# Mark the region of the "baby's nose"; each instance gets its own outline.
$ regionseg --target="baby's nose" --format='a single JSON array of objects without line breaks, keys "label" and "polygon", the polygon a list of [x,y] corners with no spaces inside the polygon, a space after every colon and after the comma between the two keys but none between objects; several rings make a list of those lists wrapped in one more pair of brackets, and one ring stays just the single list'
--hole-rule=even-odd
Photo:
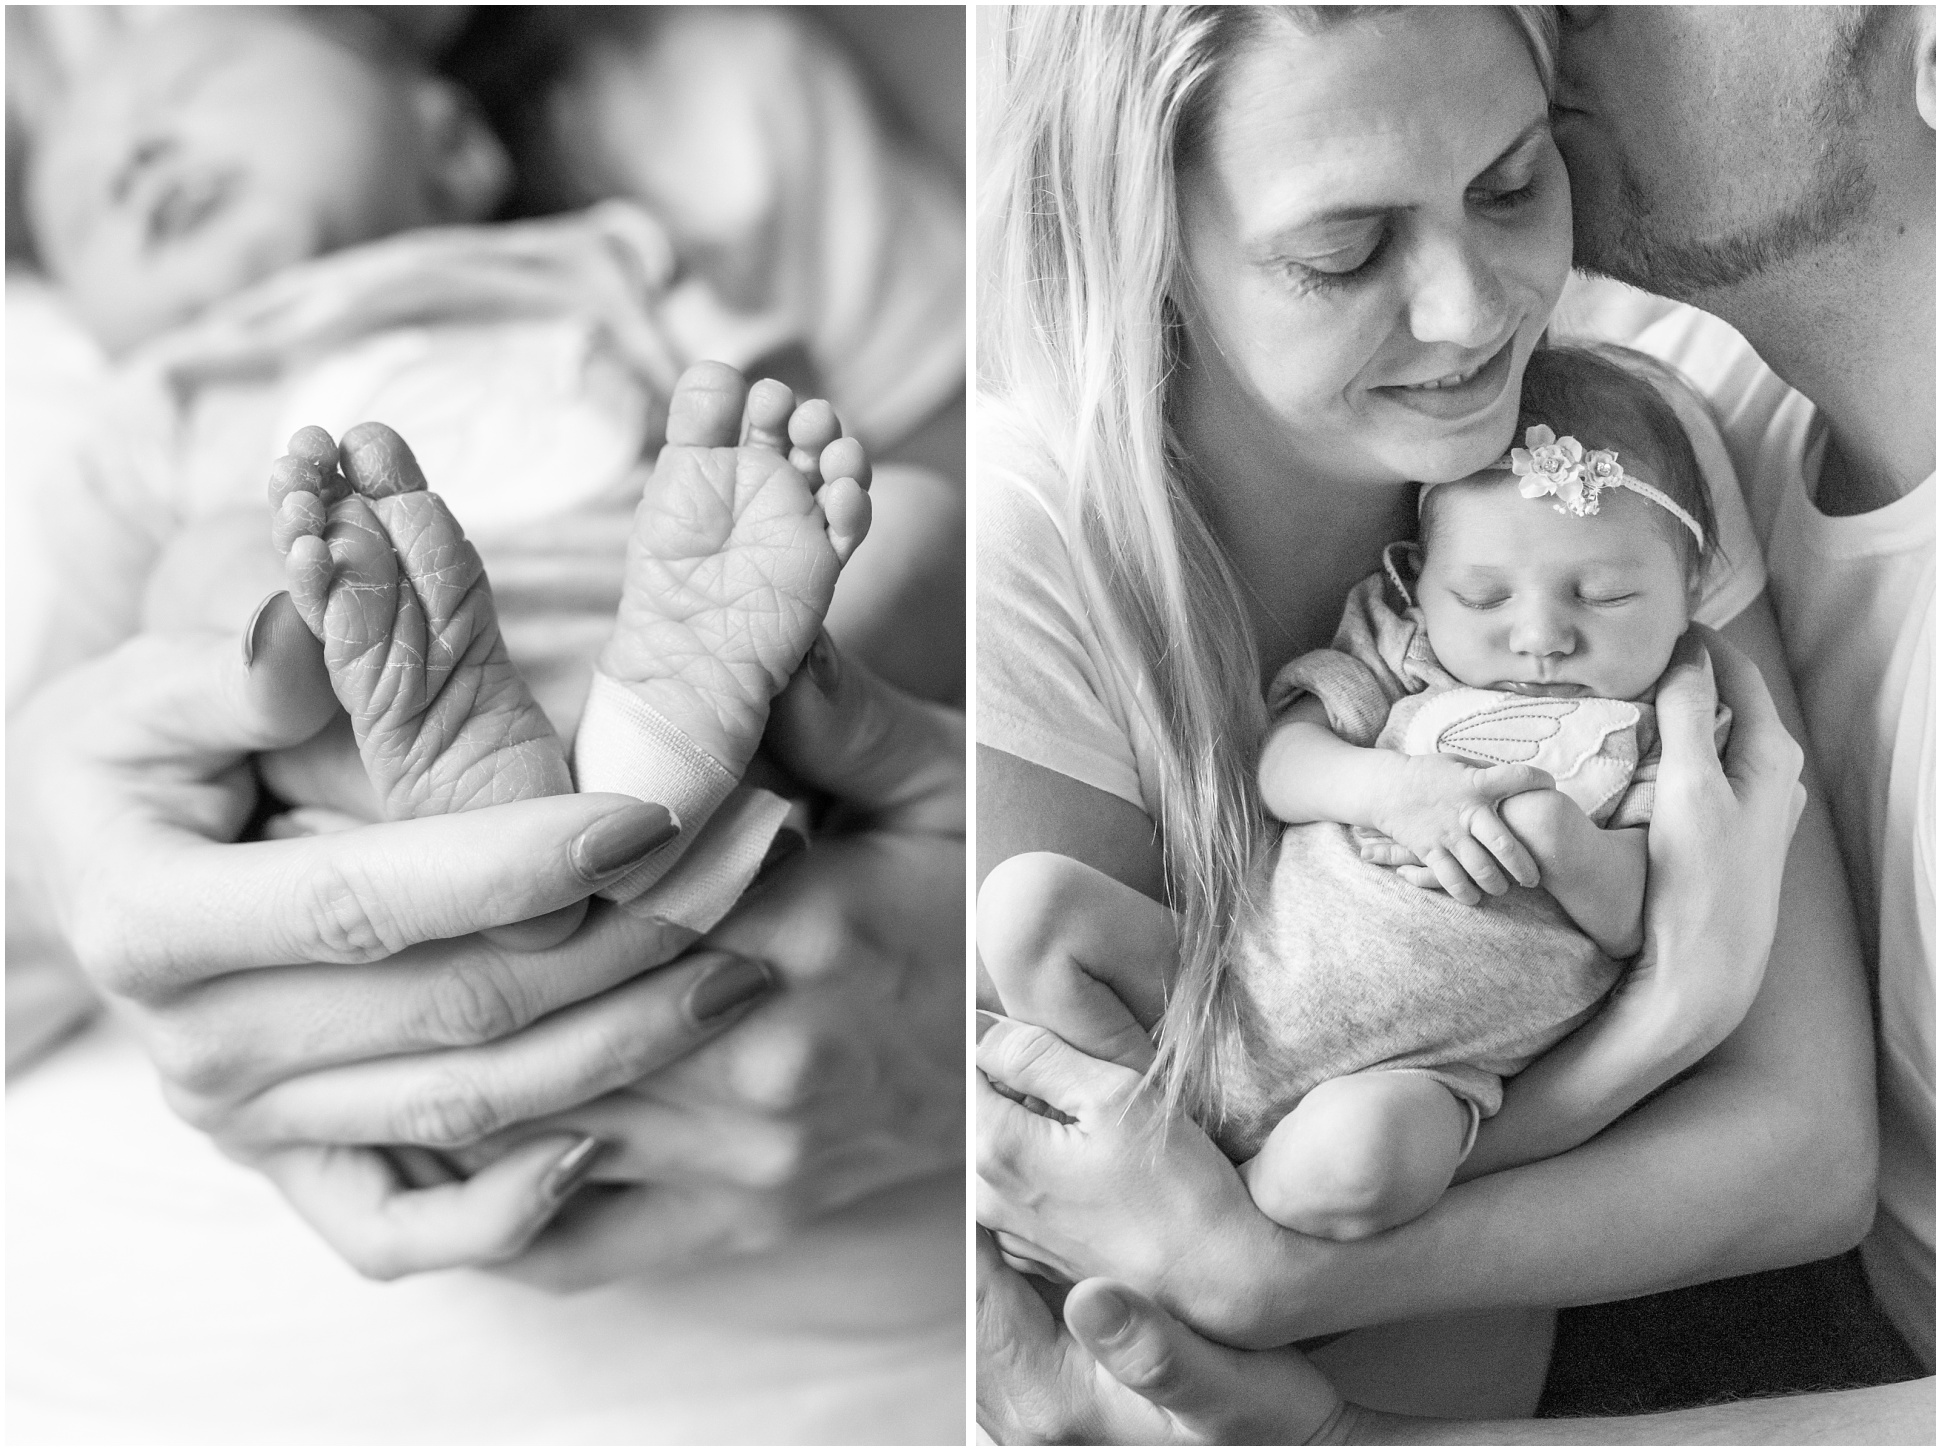
[{"label": "baby's nose", "polygon": [[1520,654],[1542,657],[1570,654],[1575,649],[1576,635],[1566,615],[1561,611],[1540,605],[1533,605],[1519,612],[1512,624],[1509,643],[1512,650]]}]

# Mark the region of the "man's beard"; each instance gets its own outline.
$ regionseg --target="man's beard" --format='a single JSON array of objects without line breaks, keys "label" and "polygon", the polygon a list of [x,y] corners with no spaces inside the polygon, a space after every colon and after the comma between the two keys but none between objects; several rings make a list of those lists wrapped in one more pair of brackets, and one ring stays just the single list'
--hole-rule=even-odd
[{"label": "man's beard", "polygon": [[1862,162],[1835,145],[1822,154],[1805,194],[1752,226],[1714,241],[1678,235],[1655,215],[1646,188],[1626,161],[1617,160],[1617,202],[1609,216],[1587,215],[1579,200],[1574,218],[1577,266],[1662,295],[1689,301],[1735,284],[1834,243],[1869,207],[1876,189]]},{"label": "man's beard", "polygon": [[1615,157],[1617,195],[1612,215],[1599,218],[1586,213],[1581,192],[1572,192],[1576,266],[1661,294],[1688,301],[1741,282],[1834,243],[1870,207],[1876,190],[1854,135],[1867,100],[1868,74],[1892,30],[1886,7],[1869,7],[1843,16],[1837,54],[1811,106],[1810,130],[1826,141],[1813,163],[1805,187],[1783,207],[1733,234],[1711,241],[1677,233],[1673,225],[1655,215],[1648,188],[1620,151]]}]

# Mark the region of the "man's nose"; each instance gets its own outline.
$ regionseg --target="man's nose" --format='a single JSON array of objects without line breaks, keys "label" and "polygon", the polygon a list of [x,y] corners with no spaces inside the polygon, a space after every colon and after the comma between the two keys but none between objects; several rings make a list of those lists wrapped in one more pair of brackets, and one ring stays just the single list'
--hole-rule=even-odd
[{"label": "man's nose", "polygon": [[1416,285],[1409,303],[1409,324],[1412,335],[1419,341],[1451,344],[1472,349],[1501,341],[1508,319],[1507,299],[1491,260],[1475,240],[1460,235],[1427,239],[1418,255]]}]

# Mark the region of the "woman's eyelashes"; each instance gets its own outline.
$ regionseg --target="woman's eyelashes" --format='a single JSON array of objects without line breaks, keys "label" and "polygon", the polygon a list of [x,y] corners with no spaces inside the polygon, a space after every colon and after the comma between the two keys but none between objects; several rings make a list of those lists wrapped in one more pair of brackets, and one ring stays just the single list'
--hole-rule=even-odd
[{"label": "woman's eyelashes", "polygon": [[1392,229],[1384,223],[1355,243],[1306,260],[1289,259],[1285,265],[1298,290],[1305,294],[1325,291],[1348,285],[1358,278],[1372,271],[1386,250]]},{"label": "woman's eyelashes", "polygon": [[[1305,259],[1288,259],[1284,265],[1299,291],[1306,295],[1351,285],[1375,271],[1387,252],[1396,228],[1385,221],[1360,240]],[[1535,172],[1514,188],[1472,189],[1466,196],[1469,204],[1490,215],[1499,216],[1517,211],[1535,199],[1541,188],[1541,176]]]}]

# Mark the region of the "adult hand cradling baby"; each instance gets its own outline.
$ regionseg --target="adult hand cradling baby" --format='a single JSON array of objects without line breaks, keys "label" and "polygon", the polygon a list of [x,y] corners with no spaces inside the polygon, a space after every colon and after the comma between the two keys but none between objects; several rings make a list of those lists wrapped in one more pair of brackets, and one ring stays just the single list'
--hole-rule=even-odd
[{"label": "adult hand cradling baby", "polygon": [[[570,906],[665,838],[663,813],[616,796],[569,795],[294,840],[233,845],[256,799],[246,755],[307,739],[335,711],[318,646],[285,601],[261,622],[251,665],[222,636],[142,638],[68,676],[14,721],[11,830],[36,843],[36,886],[94,982],[124,1005],[161,1071],[171,1103],[233,1155],[268,1172],[302,1213],[362,1272],[385,1276],[515,1256],[594,1166],[572,1126],[508,1136],[509,1150],[466,1180],[415,1188],[373,1144],[455,1149],[516,1123],[569,1109],[659,1070],[737,1021],[781,979],[816,978],[744,1048],[697,1062],[667,1103],[607,1101],[594,1107],[608,1173],[762,1184],[761,1228],[771,1237],[807,1213],[938,1167],[938,1149],[910,1150],[961,1102],[948,1054],[923,1051],[933,1038],[954,1036],[955,992],[902,985],[901,1005],[932,1003],[939,1032],[912,1035],[891,1059],[867,1052],[868,1014],[842,1011],[850,998],[885,998],[878,975],[892,967],[922,978],[936,922],[910,884],[873,952],[854,952],[848,926],[880,900],[855,887],[868,833],[803,861],[724,923],[718,938],[771,956],[769,968],[712,945],[636,978],[648,925],[614,911],[596,912],[566,948],[526,955],[466,934]],[[962,861],[934,802],[961,786],[961,726],[952,714],[914,705],[848,667],[830,699],[786,708],[803,777],[861,796],[864,811]],[[630,1246],[639,1255],[688,1256],[760,1237],[726,1191],[688,1205],[696,1226],[678,1235],[681,1205],[661,1204],[663,1240]],[[824,1102],[810,1093],[806,1074],[838,1058],[856,1068]],[[797,1067],[763,1079],[747,1066],[780,1046]],[[592,1274],[563,1249],[547,1262],[555,1281]],[[572,1241],[611,1260],[614,1247],[594,1228]],[[936,909],[951,918],[961,872],[936,871],[952,901]],[[860,1151],[825,1154],[848,1132],[864,1137]],[[628,1209],[624,1193],[604,1205],[603,1227]],[[876,1092],[879,1115],[857,1112],[855,1095]],[[736,1138],[726,1119],[773,1129]],[[878,1120],[901,1103],[893,1133]]]},{"label": "adult hand cradling baby", "polygon": [[[1158,1122],[1159,1106],[1131,1070],[1083,1056],[1042,1028],[1000,1019],[979,1038],[978,1217],[1008,1259],[1045,1265],[1070,1280],[1106,1275],[1134,1287],[1199,1329],[1233,1345],[1263,1347],[1447,1307],[1419,1302],[1423,1281],[1394,1271],[1412,1240],[1434,1240],[1413,1226],[1359,1245],[1339,1245],[1284,1232],[1255,1210],[1239,1175],[1199,1127],[1182,1115]],[[1709,1051],[1732,1052],[1730,1037],[1762,985],[1789,841],[1803,805],[1801,757],[1752,661],[1716,633],[1698,626],[1682,645],[1657,695],[1664,749],[1658,809],[1651,828],[1652,878],[1644,953],[1603,1021],[1624,1025],[1594,1036],[1577,1081],[1597,1087],[1535,1127],[1520,1121],[1519,1091],[1541,1063],[1518,1079],[1498,1116],[1485,1123],[1463,1177],[1540,1157],[1547,1134],[1584,1137],[1575,1109],[1606,1122]],[[1019,1361],[1011,1342],[1022,1334],[1011,1270],[989,1256],[980,1265],[991,1314],[980,1316],[980,1362],[992,1379],[986,1412],[1012,1418],[1004,1367]],[[1620,1033],[1648,1031],[1681,1045],[1645,1082],[1618,1065],[1637,1061],[1615,1045]],[[1736,724],[1722,761],[1712,741],[1713,707],[1719,697],[1732,707]],[[1038,1098],[1074,1119],[1060,1124],[994,1092],[990,1081]],[[1466,1202],[1458,1191],[1418,1224],[1432,1225]],[[1030,1438],[1060,1439],[1070,1428],[1030,1427]],[[1151,951],[1161,961],[1172,943],[1155,939]]]}]

